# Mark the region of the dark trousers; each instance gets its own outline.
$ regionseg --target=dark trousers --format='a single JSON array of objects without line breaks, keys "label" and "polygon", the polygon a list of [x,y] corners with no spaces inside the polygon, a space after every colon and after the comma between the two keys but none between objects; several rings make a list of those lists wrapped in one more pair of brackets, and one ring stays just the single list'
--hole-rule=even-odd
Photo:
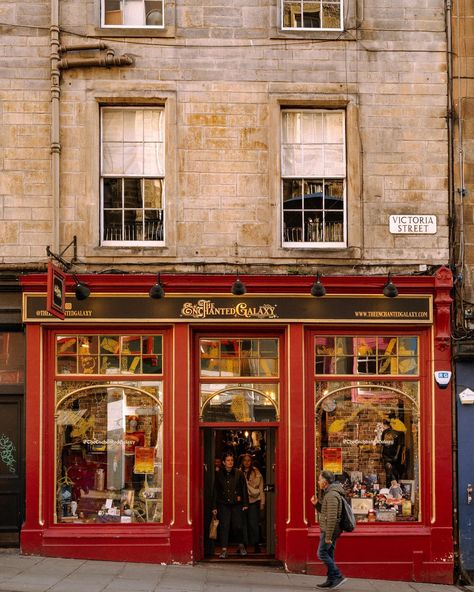
[{"label": "dark trousers", "polygon": [[327,544],[325,541],[325,533],[321,531],[320,536],[320,540],[318,550],[318,558],[326,565],[327,571],[327,576],[328,580],[334,580],[342,575],[337,566],[334,559],[336,543],[335,538],[331,544]]},{"label": "dark trousers", "polygon": [[248,510],[244,514],[244,542],[247,544],[254,545],[259,543],[259,528],[260,508],[260,504],[258,501],[253,503],[249,503]]},{"label": "dark trousers", "polygon": [[220,542],[222,547],[228,547],[229,537],[231,526],[237,543],[243,543],[243,528],[242,515],[243,513],[241,504],[218,504],[219,534]]}]

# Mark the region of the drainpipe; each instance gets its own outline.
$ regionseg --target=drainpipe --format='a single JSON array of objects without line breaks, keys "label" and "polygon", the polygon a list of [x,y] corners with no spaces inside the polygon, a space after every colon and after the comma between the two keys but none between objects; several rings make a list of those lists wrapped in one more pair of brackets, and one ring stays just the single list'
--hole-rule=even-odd
[{"label": "drainpipe", "polygon": [[[450,256],[451,269],[456,273],[456,248],[455,244],[456,236],[456,224],[454,178],[454,130],[453,71],[452,13],[452,0],[446,0],[446,27],[447,49],[447,120],[448,142],[448,203]],[[453,476],[453,539],[454,565],[459,575],[464,575],[460,557],[459,540],[459,520],[458,511],[459,503],[457,459],[458,455],[457,437],[456,381],[454,379],[454,394],[452,404],[452,454]],[[452,321],[455,329],[457,324],[455,309]],[[453,305],[456,307],[456,297]]]},{"label": "drainpipe", "polygon": [[[61,46],[59,39],[60,34],[59,21],[59,0],[51,0],[50,52],[51,78],[51,142],[50,146],[51,160],[51,170],[52,220],[52,252],[59,252],[60,248],[59,216],[60,202],[60,154],[61,150],[60,137],[60,71],[76,67],[104,67],[125,66],[133,64],[133,58],[126,55],[117,57],[112,49],[108,48],[104,42],[97,42],[90,44],[77,44],[69,46]],[[106,51],[105,55],[89,58],[65,58],[60,56],[70,51],[92,50]]]},{"label": "drainpipe", "polygon": [[60,168],[60,161],[59,114],[60,92],[60,72],[58,66],[60,57],[59,54],[59,0],[51,0],[50,52],[51,72],[51,142],[50,146],[51,160],[51,175],[52,185],[51,189],[52,197],[52,245],[55,252],[59,252],[59,222]]},{"label": "drainpipe", "polygon": [[114,51],[109,48],[105,54],[98,57],[70,58],[62,58],[58,63],[58,69],[63,70],[78,67],[105,67],[109,68],[114,66],[133,65],[133,60],[129,55],[115,56]]}]

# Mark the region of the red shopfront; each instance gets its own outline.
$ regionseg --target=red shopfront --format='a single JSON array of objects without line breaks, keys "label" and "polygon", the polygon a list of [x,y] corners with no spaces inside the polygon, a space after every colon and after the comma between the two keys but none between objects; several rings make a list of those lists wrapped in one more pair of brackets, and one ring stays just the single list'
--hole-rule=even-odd
[{"label": "red shopfront", "polygon": [[338,543],[338,562],[348,576],[449,583],[453,581],[451,388],[440,389],[434,381],[434,372],[450,370],[450,311],[452,279],[449,270],[441,267],[435,276],[396,277],[400,296],[388,299],[381,294],[384,280],[374,277],[343,277],[325,277],[326,296],[316,299],[309,294],[312,282],[308,277],[250,276],[241,278],[248,288],[244,296],[231,296],[229,276],[164,275],[165,297],[155,301],[148,296],[154,275],[81,275],[92,291],[88,300],[76,301],[70,280],[64,321],[46,312],[46,275],[24,276],[23,319],[27,328],[26,459],[26,520],[21,533],[21,551],[51,556],[146,562],[193,562],[217,557],[218,545],[208,539],[210,493],[219,456],[230,449],[236,456],[249,451],[261,468],[266,484],[266,508],[261,517],[262,552],[284,563],[290,571],[324,572],[315,555],[320,531],[310,502],[319,469],[331,469],[345,485],[359,523],[355,532],[343,535]]}]

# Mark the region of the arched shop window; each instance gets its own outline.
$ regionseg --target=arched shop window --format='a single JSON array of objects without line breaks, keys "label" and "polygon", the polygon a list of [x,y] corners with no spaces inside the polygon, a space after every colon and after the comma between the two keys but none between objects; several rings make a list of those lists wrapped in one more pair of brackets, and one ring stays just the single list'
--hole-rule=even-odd
[{"label": "arched shop window", "polygon": [[225,389],[219,388],[223,385],[209,384],[201,385],[201,420],[207,422],[265,422],[278,421],[277,397],[278,385],[274,384],[258,385],[244,385],[236,386],[228,385]]},{"label": "arched shop window", "polygon": [[153,523],[162,522],[162,460],[163,455],[162,426],[162,382],[108,382],[99,384],[57,381],[56,386],[56,489],[55,522],[60,523],[108,524],[119,523]]},{"label": "arched shop window", "polygon": [[[419,346],[417,337],[393,336],[352,336],[315,337],[315,448],[317,472],[323,469],[332,471],[343,485],[350,500],[358,522],[418,522],[420,515],[419,482],[419,382],[417,378],[419,371]],[[351,380],[340,375],[354,375]]]}]

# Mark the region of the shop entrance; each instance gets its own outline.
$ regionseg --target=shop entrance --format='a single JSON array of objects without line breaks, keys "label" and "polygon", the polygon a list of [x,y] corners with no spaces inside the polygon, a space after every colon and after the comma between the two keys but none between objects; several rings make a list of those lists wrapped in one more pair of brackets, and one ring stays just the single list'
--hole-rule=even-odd
[{"label": "shop entrance", "polygon": [[[275,450],[276,438],[275,428],[263,428],[252,426],[235,426],[229,427],[203,428],[204,470],[204,500],[203,515],[204,555],[206,560],[230,561],[234,562],[245,561],[261,562],[273,558],[275,554],[275,501],[276,495]],[[221,459],[226,452],[231,452],[235,460],[235,466],[238,467],[244,454],[250,454],[254,465],[263,476],[264,502],[264,509],[257,513],[255,508],[251,514],[243,514],[243,538],[247,555],[243,556],[239,553],[239,533],[231,527],[230,533],[227,559],[220,559],[221,545],[219,527],[217,540],[212,540],[208,537],[212,510],[214,481],[217,471],[222,470]],[[248,524],[256,515],[258,523]],[[255,539],[256,528],[258,533],[258,540]]]}]

